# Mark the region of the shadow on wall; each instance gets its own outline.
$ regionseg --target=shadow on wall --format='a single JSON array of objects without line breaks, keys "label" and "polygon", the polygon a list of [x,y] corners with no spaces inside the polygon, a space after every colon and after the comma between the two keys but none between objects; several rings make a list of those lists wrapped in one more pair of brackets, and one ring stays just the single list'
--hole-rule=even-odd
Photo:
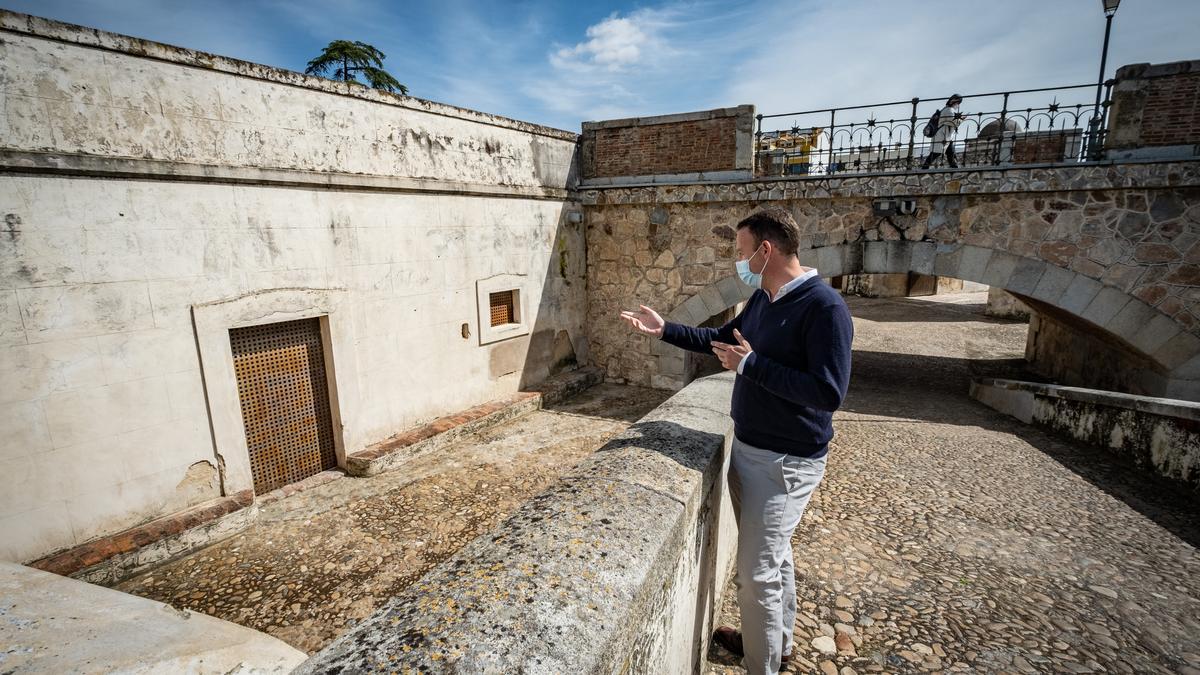
[{"label": "shadow on wall", "polygon": [[[1045,380],[1027,372],[1025,361],[1018,359],[975,359],[854,351],[852,381],[842,412],[927,421],[931,423],[978,427],[1016,436],[1074,473],[1132,508],[1193,546],[1200,546],[1200,522],[1193,517],[1200,509],[1200,497],[1178,484],[1134,463],[1130,458],[1056,436],[1002,415],[967,397],[970,379],[974,377],[992,377],[1039,381]],[[896,372],[920,373],[920,382],[897,381]]]},{"label": "shadow on wall", "polygon": [[[493,351],[491,374],[494,379],[506,367],[512,373],[522,364],[519,390],[526,390],[557,374],[588,364],[588,342],[584,325],[586,317],[586,247],[583,221],[571,222],[573,216],[582,212],[577,204],[567,202],[559,212],[551,237],[544,237],[533,244],[539,248],[548,244],[551,248],[543,278],[539,302],[537,308],[526,307],[535,317],[527,339],[513,340],[513,347],[499,345]],[[523,346],[524,354],[516,352]],[[540,250],[530,253],[536,257]]]}]

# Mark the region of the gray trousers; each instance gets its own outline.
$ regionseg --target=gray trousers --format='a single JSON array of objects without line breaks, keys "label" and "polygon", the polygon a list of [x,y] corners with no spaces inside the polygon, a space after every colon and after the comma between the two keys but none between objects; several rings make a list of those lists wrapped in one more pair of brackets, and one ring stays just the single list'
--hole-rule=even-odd
[{"label": "gray trousers", "polygon": [[749,675],[773,675],[778,672],[784,650],[790,652],[797,607],[791,538],[814,491],[824,475],[826,457],[813,459],[791,456],[751,446],[735,438],[733,442],[728,480],[732,504],[739,528],[735,583],[741,616],[744,651],[743,663]]}]

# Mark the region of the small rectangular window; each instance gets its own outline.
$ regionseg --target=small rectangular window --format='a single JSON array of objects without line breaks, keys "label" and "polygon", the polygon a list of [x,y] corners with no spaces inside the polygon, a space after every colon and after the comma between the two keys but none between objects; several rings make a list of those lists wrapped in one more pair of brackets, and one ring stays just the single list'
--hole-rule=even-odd
[{"label": "small rectangular window", "polygon": [[490,326],[494,327],[517,323],[515,291],[511,290],[489,293],[490,315]]}]

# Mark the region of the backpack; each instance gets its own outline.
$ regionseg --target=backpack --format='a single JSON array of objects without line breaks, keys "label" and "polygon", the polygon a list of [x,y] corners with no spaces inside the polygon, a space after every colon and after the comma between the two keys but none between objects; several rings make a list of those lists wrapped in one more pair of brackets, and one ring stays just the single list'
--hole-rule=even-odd
[{"label": "backpack", "polygon": [[924,127],[922,132],[925,137],[932,137],[936,134],[940,120],[940,109],[933,113]]}]

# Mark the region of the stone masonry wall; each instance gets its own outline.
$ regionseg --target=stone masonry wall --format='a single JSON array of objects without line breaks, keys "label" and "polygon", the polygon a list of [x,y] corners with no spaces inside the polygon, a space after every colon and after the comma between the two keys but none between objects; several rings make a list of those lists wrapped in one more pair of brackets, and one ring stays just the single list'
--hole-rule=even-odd
[{"label": "stone masonry wall", "polygon": [[[681,383],[657,380],[664,359],[677,358],[619,323],[618,312],[644,302],[667,316],[686,316],[699,321],[728,306],[749,291],[734,279],[732,259],[735,223],[767,203],[789,208],[802,227],[802,260],[830,275],[864,272],[912,272],[952,276],[1022,292],[1085,315],[1095,324],[1118,331],[1149,353],[1162,349],[1163,358],[1178,359],[1200,348],[1200,164],[1180,163],[1094,166],[832,179],[797,179],[741,183],[589,189],[584,191],[589,255],[588,328],[593,359],[613,380],[672,387]],[[888,196],[914,196],[917,200],[917,214],[881,219],[872,215],[871,199]],[[879,251],[910,251],[912,259],[872,261],[872,242],[914,244]]]},{"label": "stone masonry wall", "polygon": [[[0,11],[0,334],[0,558],[24,563],[247,488],[248,464],[240,421],[233,377],[214,378],[212,369],[230,360],[226,326],[216,326],[216,352],[206,353],[199,318],[240,306],[246,322],[269,323],[285,312],[328,315],[332,399],[339,458],[425,421],[506,396],[586,357],[583,231],[566,217],[576,135],[424,101],[363,90],[265,67]],[[501,277],[520,287],[526,331],[511,338],[482,345],[476,284]]]},{"label": "stone masonry wall", "polygon": [[1195,145],[1200,144],[1200,60],[1162,64],[1135,64],[1120,68],[1116,75],[1117,82],[1113,90],[1108,134],[1105,145],[1109,151],[1139,150],[1145,155],[1154,148],[1175,147],[1188,154],[1196,155]]},{"label": "stone masonry wall", "polygon": [[584,123],[581,141],[581,169],[583,179],[720,172],[749,169],[753,112],[752,106],[741,107],[675,115]]}]

